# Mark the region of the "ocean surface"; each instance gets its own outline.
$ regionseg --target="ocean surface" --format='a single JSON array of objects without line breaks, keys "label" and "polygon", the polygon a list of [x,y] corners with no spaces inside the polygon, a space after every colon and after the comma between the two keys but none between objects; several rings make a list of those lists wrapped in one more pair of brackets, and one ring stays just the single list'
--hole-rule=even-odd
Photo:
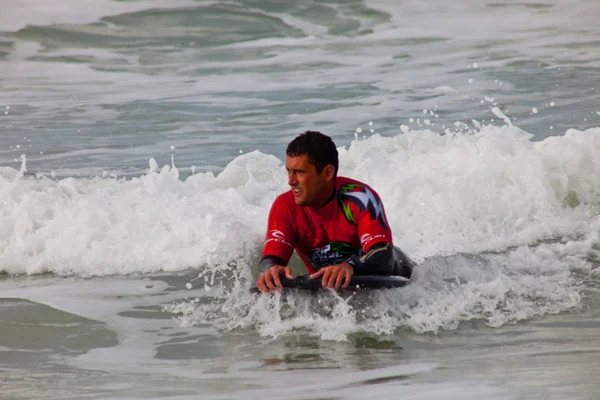
[{"label": "ocean surface", "polygon": [[[598,399],[600,388],[600,5],[597,0],[463,0],[458,2],[373,0],[301,1],[3,0],[0,10],[0,399],[460,399]],[[419,263],[413,283],[404,288],[351,294],[342,292],[251,294],[272,200],[286,189],[285,147],[299,132],[320,129],[334,139],[340,151],[340,174],[367,182],[381,194],[396,243]],[[304,273],[296,259],[294,273]]]}]

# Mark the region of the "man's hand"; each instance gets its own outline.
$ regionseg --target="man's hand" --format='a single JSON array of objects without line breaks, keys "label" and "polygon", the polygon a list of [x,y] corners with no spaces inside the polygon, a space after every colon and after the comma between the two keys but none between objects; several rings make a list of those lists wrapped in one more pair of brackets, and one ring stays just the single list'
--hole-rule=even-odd
[{"label": "man's hand", "polygon": [[256,287],[262,292],[268,292],[276,289],[281,291],[282,287],[280,277],[281,274],[285,274],[285,278],[292,279],[292,271],[290,266],[284,266],[274,265],[266,270],[265,272],[261,273],[256,283]]},{"label": "man's hand", "polygon": [[346,263],[342,263],[322,268],[318,271],[310,276],[311,280],[312,279],[323,276],[322,281],[322,288],[346,288],[349,284],[354,272],[353,268],[350,264]]}]

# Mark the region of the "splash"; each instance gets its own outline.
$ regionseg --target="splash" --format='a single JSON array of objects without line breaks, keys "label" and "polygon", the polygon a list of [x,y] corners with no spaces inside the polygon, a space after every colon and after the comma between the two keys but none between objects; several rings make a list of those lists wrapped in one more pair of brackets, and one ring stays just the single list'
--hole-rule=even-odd
[{"label": "splash", "polygon": [[[10,274],[33,274],[49,272],[62,275],[92,276],[210,268],[230,262],[253,264],[260,251],[270,205],[277,195],[286,190],[284,166],[276,157],[255,151],[238,156],[219,174],[197,173],[182,181],[174,164],[161,167],[152,159],[146,174],[130,180],[107,177],[55,179],[51,177],[26,175],[25,159],[20,170],[2,168],[0,172],[0,202],[3,206],[0,222],[0,269]],[[532,245],[549,240],[567,240],[574,237],[591,237],[597,228],[600,189],[594,177],[600,175],[600,161],[594,156],[600,152],[600,128],[581,131],[570,130],[563,135],[532,143],[530,135],[515,127],[482,126],[480,131],[470,134],[440,135],[427,130],[409,132],[393,137],[372,136],[368,139],[356,141],[348,148],[340,148],[340,174],[368,182],[381,195],[396,243],[418,261],[435,256],[463,253],[475,254]]]},{"label": "splash", "polygon": [[437,333],[441,330],[454,330],[467,321],[478,321],[488,326],[497,327],[577,308],[582,303],[578,283],[570,271],[584,271],[589,266],[559,244],[541,244],[535,247],[523,246],[504,253],[477,255],[460,254],[449,257],[434,257],[423,262],[418,268],[412,284],[404,288],[351,293],[326,290],[316,293],[293,290],[260,295],[250,294],[248,281],[238,283],[232,288],[226,289],[209,301],[195,302],[182,302],[169,306],[168,310],[177,315],[182,326],[207,325],[222,330],[256,329],[262,336],[278,337],[291,332],[302,331],[325,340],[345,341],[353,334],[391,335],[403,329],[419,333]]},{"label": "splash", "polygon": [[[600,148],[597,128],[583,132],[571,130],[563,136],[532,143],[528,134],[510,125],[503,128],[485,126],[474,134],[440,136],[428,131],[411,132],[391,138],[376,136],[353,143],[349,149],[340,149],[342,174],[368,181],[382,196],[397,243],[421,262],[414,282],[406,288],[348,295],[327,291],[316,294],[301,293],[253,296],[248,293],[252,278],[224,291],[210,302],[199,304],[184,303],[173,305],[170,311],[178,315],[183,325],[209,325],[221,330],[255,329],[262,335],[275,338],[293,331],[307,332],[326,340],[346,340],[353,334],[387,335],[405,329],[419,333],[436,333],[442,330],[453,330],[469,320],[497,327],[578,308],[582,303],[580,274],[588,275],[593,264],[590,255],[597,253],[600,220],[598,216],[598,187],[592,182],[600,167],[592,154]],[[402,171],[391,176],[388,171]]]}]

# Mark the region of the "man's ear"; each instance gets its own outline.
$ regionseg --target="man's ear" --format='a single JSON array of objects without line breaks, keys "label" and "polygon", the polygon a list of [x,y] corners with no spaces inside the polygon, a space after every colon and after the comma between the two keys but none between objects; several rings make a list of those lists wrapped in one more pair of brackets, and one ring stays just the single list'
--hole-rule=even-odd
[{"label": "man's ear", "polygon": [[325,180],[328,181],[330,181],[334,179],[335,177],[335,168],[332,164],[328,164],[324,169],[325,176]]}]

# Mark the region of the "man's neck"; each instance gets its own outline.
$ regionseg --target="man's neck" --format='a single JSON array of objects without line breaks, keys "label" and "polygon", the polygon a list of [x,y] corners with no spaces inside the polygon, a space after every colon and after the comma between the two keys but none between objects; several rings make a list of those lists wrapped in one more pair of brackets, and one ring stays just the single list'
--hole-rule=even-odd
[{"label": "man's neck", "polygon": [[318,210],[324,207],[332,201],[334,200],[336,192],[335,187],[336,189],[335,179],[332,184],[328,189],[329,194],[322,204],[316,207],[309,207],[314,210]]}]

